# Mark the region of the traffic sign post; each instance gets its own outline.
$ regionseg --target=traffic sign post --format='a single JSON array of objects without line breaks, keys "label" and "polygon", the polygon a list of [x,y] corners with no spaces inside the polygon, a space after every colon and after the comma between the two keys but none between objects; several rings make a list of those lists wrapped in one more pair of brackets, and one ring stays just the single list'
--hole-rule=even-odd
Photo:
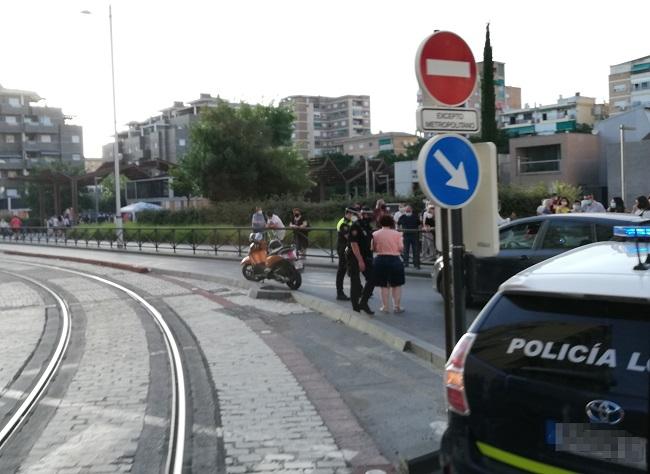
[{"label": "traffic sign post", "polygon": [[[444,276],[445,291],[446,348],[449,356],[451,348],[465,331],[465,292],[463,262],[464,258],[462,208],[472,201],[477,192],[481,176],[481,167],[473,146],[467,139],[456,133],[433,136],[423,147],[418,158],[418,179],[422,191],[443,210],[442,216],[443,240],[448,241],[446,226],[451,225],[453,292],[451,287],[448,257],[449,247],[443,245],[443,260],[447,260]],[[478,133],[480,127],[477,110],[455,108],[466,102],[473,92],[477,81],[477,69],[472,51],[462,38],[454,33],[446,31],[437,31],[425,39],[420,45],[416,54],[415,67],[416,76],[423,92],[424,107],[419,108],[417,114],[417,126],[420,131]],[[452,299],[453,311],[449,304]],[[453,333],[454,341],[450,341]]]}]

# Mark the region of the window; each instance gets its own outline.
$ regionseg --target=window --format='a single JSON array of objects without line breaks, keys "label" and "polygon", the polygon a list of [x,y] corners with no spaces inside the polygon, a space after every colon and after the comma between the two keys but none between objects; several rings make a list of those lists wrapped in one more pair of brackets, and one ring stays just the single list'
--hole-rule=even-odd
[{"label": "window", "polygon": [[10,97],[8,100],[9,105],[12,107],[20,107],[20,99],[16,97]]},{"label": "window", "polygon": [[626,85],[624,84],[618,84],[613,86],[613,91],[616,92],[622,92],[626,91]]},{"label": "window", "polygon": [[15,116],[7,115],[9,116],[5,116],[5,119],[6,123],[13,125],[16,125],[17,123],[17,117]]},{"label": "window", "polygon": [[5,136],[5,142],[8,143],[15,143],[15,136],[10,134],[6,135]]},{"label": "window", "polygon": [[591,227],[591,223],[575,222],[550,222],[542,244],[542,248],[547,249],[561,249],[566,250],[575,248],[593,242]]},{"label": "window", "polygon": [[72,143],[80,143],[80,136],[76,135],[72,135],[71,137]]},{"label": "window", "polygon": [[42,134],[40,137],[40,141],[43,143],[51,143],[51,136],[46,134]]},{"label": "window", "polygon": [[529,223],[514,225],[500,231],[500,249],[532,249],[536,237],[541,226],[541,222],[531,222]]},{"label": "window", "polygon": [[81,159],[81,158],[80,154],[72,154],[72,160],[75,161],[80,161]]},{"label": "window", "polygon": [[597,224],[596,227],[596,241],[600,242],[601,241],[607,241],[612,239],[613,235],[613,228],[611,225],[607,225]]},{"label": "window", "polygon": [[48,116],[42,116],[40,119],[42,125],[49,126],[53,125],[52,124],[51,118]]},{"label": "window", "polygon": [[182,147],[186,146],[186,140],[182,138],[180,139],[179,140],[179,146],[184,146]]}]

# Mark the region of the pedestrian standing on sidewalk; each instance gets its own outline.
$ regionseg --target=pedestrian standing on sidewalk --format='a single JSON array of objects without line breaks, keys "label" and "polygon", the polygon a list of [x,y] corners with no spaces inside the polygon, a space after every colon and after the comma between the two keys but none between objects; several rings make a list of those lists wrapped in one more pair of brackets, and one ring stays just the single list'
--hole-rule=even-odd
[{"label": "pedestrian standing on sidewalk", "polygon": [[435,224],[435,214],[433,205],[428,205],[427,209],[422,216],[422,259],[435,259],[436,254],[434,234]]},{"label": "pedestrian standing on sidewalk", "polygon": [[[361,211],[360,218],[351,225],[348,246],[346,250],[346,255],[348,266],[348,271],[351,283],[351,301],[353,310],[357,312],[362,311],[370,315],[375,313],[368,307],[368,301],[374,288],[374,284],[371,241],[372,239],[372,231],[370,227],[373,216],[373,211],[365,206]],[[361,272],[365,278],[365,284],[362,288],[360,277]]]},{"label": "pedestrian standing on sidewalk", "polygon": [[290,228],[292,228],[294,232],[294,241],[298,254],[304,256],[305,258],[308,245],[308,231],[306,230],[309,224],[299,208],[294,208],[292,211],[292,218],[290,222]]},{"label": "pedestrian standing on sidewalk", "polygon": [[256,207],[252,215],[251,220],[251,225],[252,231],[256,233],[264,231],[266,226],[266,219],[264,215],[263,211],[261,207]]},{"label": "pedestrian standing on sidewalk", "polygon": [[399,228],[403,231],[404,249],[404,266],[409,267],[409,254],[412,250],[413,258],[413,263],[416,269],[420,269],[419,252],[419,237],[420,221],[417,215],[414,214],[411,205],[406,205],[405,212],[400,218],[398,224]]},{"label": "pedestrian standing on sidewalk", "polygon": [[357,215],[358,209],[354,209],[351,207],[345,208],[345,214],[338,222],[336,227],[337,231],[337,244],[338,264],[336,278],[336,282],[337,300],[348,301],[351,299],[344,293],[344,280],[347,269],[346,252],[346,248],[348,244],[349,233],[352,222],[357,220]]},{"label": "pedestrian standing on sidewalk", "polygon": [[401,233],[393,229],[395,225],[393,217],[387,214],[381,217],[380,222],[381,228],[373,233],[372,248],[376,255],[374,261],[374,268],[375,284],[381,288],[381,293],[382,305],[380,309],[383,314],[389,312],[389,288],[392,298],[394,313],[402,313],[404,310],[400,307],[401,297],[401,287],[405,282],[404,267],[400,257],[404,247]]}]

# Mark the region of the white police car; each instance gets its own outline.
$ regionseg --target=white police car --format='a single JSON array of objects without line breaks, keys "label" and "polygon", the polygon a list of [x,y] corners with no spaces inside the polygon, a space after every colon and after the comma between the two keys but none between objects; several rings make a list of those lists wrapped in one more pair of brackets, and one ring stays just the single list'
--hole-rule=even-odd
[{"label": "white police car", "polygon": [[476,473],[509,472],[563,473],[580,472],[607,473],[648,472],[648,454],[650,385],[650,227],[622,227],[615,230],[616,236],[643,237],[635,242],[599,242],[573,250],[528,268],[503,284],[456,346],[446,366],[446,386],[450,425],[442,439],[441,456],[443,472]]}]

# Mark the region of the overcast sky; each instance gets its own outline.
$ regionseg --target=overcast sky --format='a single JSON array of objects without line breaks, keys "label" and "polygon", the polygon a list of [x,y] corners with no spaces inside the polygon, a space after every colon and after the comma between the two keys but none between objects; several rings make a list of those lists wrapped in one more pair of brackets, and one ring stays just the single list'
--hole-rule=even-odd
[{"label": "overcast sky", "polygon": [[[589,1],[509,1],[329,0],[321,2],[306,0],[175,0],[113,0],[113,11],[118,131],[130,120],[144,120],[176,101],[192,101],[203,91],[230,101],[276,103],[284,96],[300,94],[331,96],[366,93],[371,99],[371,124],[373,133],[391,131],[414,132],[417,86],[414,70],[415,53],[421,41],[436,29],[453,31],[465,39],[473,51],[477,62],[482,60],[486,22],[490,22],[493,59],[506,63],[506,84],[522,88],[522,103],[551,104],[576,92],[607,101],[609,66],[650,54],[648,31],[650,4],[647,0]],[[84,128],[84,154],[90,158],[101,157],[101,145],[111,141],[113,129],[108,18],[108,2],[103,0],[3,0],[0,36],[3,53],[0,82],[6,88],[33,90],[42,96],[50,107],[60,107]],[[81,10],[91,10],[93,15],[81,15]]]}]

